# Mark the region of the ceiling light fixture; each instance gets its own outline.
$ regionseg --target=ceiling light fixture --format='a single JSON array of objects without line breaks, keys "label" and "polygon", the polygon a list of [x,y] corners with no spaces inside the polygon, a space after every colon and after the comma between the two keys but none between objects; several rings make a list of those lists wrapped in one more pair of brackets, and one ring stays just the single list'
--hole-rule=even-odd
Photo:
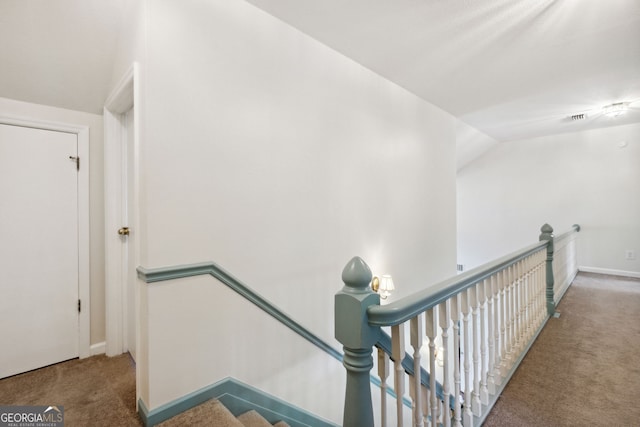
[{"label": "ceiling light fixture", "polygon": [[603,114],[609,117],[617,117],[627,112],[629,108],[628,103],[624,102],[617,102],[619,103],[614,103],[603,107],[602,110]]}]

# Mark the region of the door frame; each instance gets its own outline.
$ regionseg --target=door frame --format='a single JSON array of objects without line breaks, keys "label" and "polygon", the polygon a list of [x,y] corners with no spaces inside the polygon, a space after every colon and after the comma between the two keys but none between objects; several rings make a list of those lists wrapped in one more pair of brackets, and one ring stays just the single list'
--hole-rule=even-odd
[{"label": "door frame", "polygon": [[91,304],[90,279],[90,214],[89,191],[89,126],[50,121],[0,114],[0,124],[10,125],[75,134],[77,138],[78,156],[80,160],[80,168],[78,172],[77,190],[78,204],[78,297],[82,303],[82,308],[78,317],[78,358],[85,358],[91,356],[90,332],[91,326],[91,318],[90,314]]},{"label": "door frame", "polygon": [[[126,304],[133,304],[137,306],[137,301],[126,301],[126,284],[122,280],[123,261],[121,254],[122,242],[116,238],[116,230],[125,225],[130,226],[138,236],[138,243],[140,241],[139,188],[138,178],[140,121],[139,116],[139,65],[134,62],[115,87],[104,104],[104,130],[105,214],[105,292],[106,336],[105,349],[107,357],[122,354],[126,349],[125,335],[129,327],[127,317]],[[121,224],[122,202],[122,180],[124,171],[122,146],[126,136],[125,114],[133,108],[134,117],[133,142],[134,158],[129,160],[133,162],[133,206],[131,206],[132,220],[130,224]],[[140,244],[132,248],[136,262],[140,260]],[[138,331],[138,325],[134,325],[135,330]]]}]

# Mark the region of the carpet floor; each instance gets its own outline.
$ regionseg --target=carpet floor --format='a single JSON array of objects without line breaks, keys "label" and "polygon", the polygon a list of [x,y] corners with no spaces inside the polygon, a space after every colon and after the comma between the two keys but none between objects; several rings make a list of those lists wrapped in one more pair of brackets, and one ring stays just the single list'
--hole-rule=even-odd
[{"label": "carpet floor", "polygon": [[135,410],[135,365],[128,353],[117,357],[95,356],[84,359],[75,359],[0,380],[0,405],[51,405],[64,407],[65,426],[95,426],[99,427],[116,426],[143,426],[142,422]]},{"label": "carpet floor", "polygon": [[637,401],[640,391],[640,279],[584,273],[579,273],[557,308],[560,317],[550,319],[516,371],[484,423],[485,427],[502,426],[516,427],[539,426],[640,426],[640,406]]}]

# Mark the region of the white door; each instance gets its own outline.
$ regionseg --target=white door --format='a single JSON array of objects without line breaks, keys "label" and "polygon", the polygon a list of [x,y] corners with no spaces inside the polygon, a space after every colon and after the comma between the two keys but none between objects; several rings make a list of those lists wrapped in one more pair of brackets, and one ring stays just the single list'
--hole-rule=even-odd
[{"label": "white door", "polygon": [[0,379],[12,375],[73,358],[78,357],[79,322],[78,311],[78,174],[75,159],[77,152],[77,135],[67,133],[0,124],[0,339],[2,350],[0,354]]}]

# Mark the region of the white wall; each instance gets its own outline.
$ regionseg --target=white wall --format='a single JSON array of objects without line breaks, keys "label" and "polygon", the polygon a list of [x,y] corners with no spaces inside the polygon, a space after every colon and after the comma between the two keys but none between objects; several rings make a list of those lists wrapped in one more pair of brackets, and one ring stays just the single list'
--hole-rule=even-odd
[{"label": "white wall", "polygon": [[456,124],[456,141],[457,163],[457,170],[461,169],[486,152],[496,145],[498,141],[479,131],[473,127],[457,119]]},{"label": "white wall", "polygon": [[[501,143],[458,172],[458,260],[470,268],[538,240],[540,226],[546,222],[553,226],[557,234],[567,231],[572,224],[577,223],[583,228],[578,237],[578,258],[579,266],[640,274],[640,125],[626,125],[576,133],[568,133],[532,139]],[[636,250],[636,260],[630,261],[625,260],[626,249]],[[620,148],[618,144],[624,140],[628,146]]]},{"label": "white wall", "polygon": [[124,17],[121,26],[121,30],[119,34],[112,67],[110,91],[117,85],[122,77],[130,68],[134,61],[142,62],[144,60],[145,46],[145,33],[146,29],[145,22],[145,0],[127,0],[124,11]]},{"label": "white wall", "polygon": [[89,148],[90,186],[89,190],[90,206],[90,262],[91,322],[90,339],[91,344],[103,343],[105,339],[105,297],[104,268],[104,202],[103,179],[103,123],[102,116],[88,113],[58,108],[13,100],[5,98],[0,98],[0,114],[30,119],[50,121],[85,126],[89,127]]},{"label": "white wall", "polygon": [[[176,2],[166,0],[147,3],[147,51],[144,104],[145,136],[142,149],[145,188],[147,268],[214,260],[255,289],[322,338],[339,346],[333,339],[333,295],[341,288],[340,271],[353,255],[361,255],[377,273],[392,273],[401,296],[455,273],[455,120],[444,112],[245,2],[211,1]],[[318,396],[299,392],[292,377],[283,385],[279,367],[300,363],[317,351],[298,348],[297,338],[281,331],[272,344],[263,342],[268,322],[255,320],[247,305],[209,277],[192,281],[176,281],[145,287],[141,303],[149,315],[141,323],[148,340],[149,390],[141,395],[150,409],[231,374],[339,422],[341,414],[317,407]],[[338,382],[324,399],[341,402],[344,391]],[[197,345],[204,340],[211,341],[194,353],[178,346],[185,341]],[[273,351],[277,348],[292,348],[292,352]],[[258,372],[250,364],[260,363]]]}]

